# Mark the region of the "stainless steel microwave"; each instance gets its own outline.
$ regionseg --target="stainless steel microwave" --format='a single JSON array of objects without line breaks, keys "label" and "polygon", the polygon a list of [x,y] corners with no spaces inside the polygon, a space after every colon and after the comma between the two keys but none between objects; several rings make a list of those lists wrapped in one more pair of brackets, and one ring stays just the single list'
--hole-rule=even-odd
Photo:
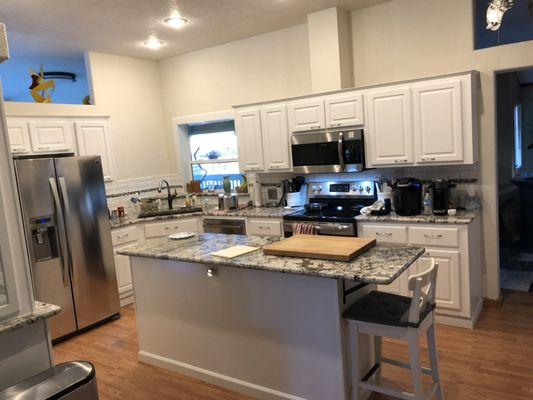
[{"label": "stainless steel microwave", "polygon": [[303,133],[293,134],[291,138],[291,147],[293,163],[293,171],[297,173],[319,173],[342,172],[359,172],[364,170],[364,144],[363,129],[357,130],[349,130],[315,133]]}]

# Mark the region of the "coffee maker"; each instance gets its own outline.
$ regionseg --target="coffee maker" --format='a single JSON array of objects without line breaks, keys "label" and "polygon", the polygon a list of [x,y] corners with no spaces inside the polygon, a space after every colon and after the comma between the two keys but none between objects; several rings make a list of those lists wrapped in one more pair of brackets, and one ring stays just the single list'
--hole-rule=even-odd
[{"label": "coffee maker", "polygon": [[437,179],[433,181],[433,215],[447,215],[448,213],[449,195],[450,185],[449,181],[442,179]]},{"label": "coffee maker", "polygon": [[413,178],[403,178],[393,183],[393,196],[396,214],[403,216],[421,215],[422,207],[422,183],[420,180]]}]

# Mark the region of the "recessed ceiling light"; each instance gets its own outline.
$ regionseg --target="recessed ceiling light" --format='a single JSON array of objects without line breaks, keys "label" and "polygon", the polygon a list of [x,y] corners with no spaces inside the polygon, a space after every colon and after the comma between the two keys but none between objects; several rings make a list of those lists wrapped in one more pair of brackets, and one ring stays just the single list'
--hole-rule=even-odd
[{"label": "recessed ceiling light", "polygon": [[175,29],[179,29],[181,28],[188,23],[187,19],[179,15],[173,15],[163,20],[164,23],[170,26]]},{"label": "recessed ceiling light", "polygon": [[143,43],[144,46],[150,49],[155,50],[159,49],[159,48],[165,44],[163,40],[158,39],[156,35],[154,34],[152,34],[149,39],[144,42]]}]

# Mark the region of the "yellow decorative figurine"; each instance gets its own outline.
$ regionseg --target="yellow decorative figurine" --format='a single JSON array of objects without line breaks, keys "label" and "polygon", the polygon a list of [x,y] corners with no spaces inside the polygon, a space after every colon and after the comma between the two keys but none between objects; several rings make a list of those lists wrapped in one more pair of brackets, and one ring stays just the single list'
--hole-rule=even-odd
[{"label": "yellow decorative figurine", "polygon": [[55,88],[55,80],[44,81],[44,70],[42,65],[41,65],[39,74],[30,69],[30,75],[32,79],[32,83],[29,88],[32,96],[35,101],[39,103],[52,103],[52,93]]}]

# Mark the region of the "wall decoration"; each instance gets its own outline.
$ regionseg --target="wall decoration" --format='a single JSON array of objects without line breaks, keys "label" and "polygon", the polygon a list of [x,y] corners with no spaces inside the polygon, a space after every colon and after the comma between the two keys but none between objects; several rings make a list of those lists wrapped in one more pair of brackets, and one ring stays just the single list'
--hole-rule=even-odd
[{"label": "wall decoration", "polygon": [[32,79],[32,83],[29,88],[32,98],[38,103],[52,103],[52,94],[55,88],[55,80],[45,80],[44,76],[45,76],[43,65],[41,65],[39,74],[36,72],[30,69],[30,75]]},{"label": "wall decoration", "polygon": [[480,49],[526,41],[533,40],[533,0],[474,0],[475,28],[475,49]]}]

